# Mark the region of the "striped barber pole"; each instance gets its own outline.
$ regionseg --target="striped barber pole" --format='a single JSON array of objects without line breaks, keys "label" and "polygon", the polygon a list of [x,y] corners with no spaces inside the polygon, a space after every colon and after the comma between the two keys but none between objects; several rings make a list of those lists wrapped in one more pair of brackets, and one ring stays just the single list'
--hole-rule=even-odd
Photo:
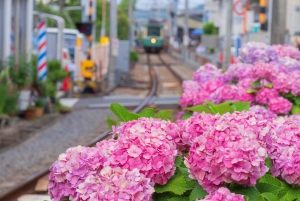
[{"label": "striped barber pole", "polygon": [[43,21],[39,24],[38,29],[38,66],[37,77],[39,81],[45,81],[47,76],[47,72],[46,47],[47,46],[46,41],[46,23]]}]

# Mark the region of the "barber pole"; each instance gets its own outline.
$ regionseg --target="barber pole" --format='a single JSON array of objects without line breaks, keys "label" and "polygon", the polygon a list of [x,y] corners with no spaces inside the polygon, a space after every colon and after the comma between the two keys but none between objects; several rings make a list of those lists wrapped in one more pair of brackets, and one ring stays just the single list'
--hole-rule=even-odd
[{"label": "barber pole", "polygon": [[46,56],[47,58],[46,51],[46,30],[46,23],[43,21],[39,24],[38,29],[38,66],[37,77],[39,81],[45,81],[47,76],[47,63]]}]

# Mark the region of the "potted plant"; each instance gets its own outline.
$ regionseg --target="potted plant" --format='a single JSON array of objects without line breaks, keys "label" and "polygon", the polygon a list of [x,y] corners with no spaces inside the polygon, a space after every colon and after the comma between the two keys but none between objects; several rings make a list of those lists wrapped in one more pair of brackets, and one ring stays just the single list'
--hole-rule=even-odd
[{"label": "potted plant", "polygon": [[30,120],[31,120],[42,117],[44,110],[44,106],[45,106],[44,102],[40,99],[37,99],[37,100],[33,102],[35,103],[32,105],[33,104],[29,105],[29,106],[25,112],[25,119]]}]

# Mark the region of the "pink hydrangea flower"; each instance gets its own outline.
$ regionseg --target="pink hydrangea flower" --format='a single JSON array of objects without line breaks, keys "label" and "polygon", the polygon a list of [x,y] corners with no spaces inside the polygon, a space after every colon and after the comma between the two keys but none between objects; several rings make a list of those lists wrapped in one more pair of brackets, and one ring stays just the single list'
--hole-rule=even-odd
[{"label": "pink hydrangea flower", "polygon": [[210,129],[210,127],[214,126],[216,121],[220,116],[219,114],[215,115],[204,113],[202,113],[195,116],[190,117],[180,124],[182,141],[186,148],[187,151],[195,138],[203,134],[205,131]]},{"label": "pink hydrangea flower", "polygon": [[261,115],[263,119],[272,120],[277,118],[277,115],[271,111],[266,109],[266,108],[262,106],[257,105],[255,106],[250,107],[249,111],[255,113],[257,115]]},{"label": "pink hydrangea flower", "polygon": [[211,80],[213,81],[209,81],[202,85],[200,89],[200,93],[202,93],[202,92],[210,94],[214,92],[218,89],[224,85],[224,83],[218,80]]},{"label": "pink hydrangea flower", "polygon": [[148,118],[141,118],[137,120],[124,123],[118,130],[118,145],[112,154],[107,165],[114,167],[119,167],[131,170],[138,168],[147,178],[151,178],[156,183],[165,185],[174,173],[175,169],[174,161],[177,154],[176,143],[180,144],[180,132],[179,128],[176,124],[158,119]]},{"label": "pink hydrangea flower", "polygon": [[222,187],[212,193],[208,195],[203,199],[199,200],[195,200],[198,201],[245,201],[243,195],[241,195],[233,193],[230,192],[229,189]]},{"label": "pink hydrangea flower", "polygon": [[257,79],[265,79],[269,81],[273,80],[277,75],[278,73],[278,69],[275,65],[264,63],[260,63],[254,66],[253,65],[252,72],[252,76]]},{"label": "pink hydrangea flower", "polygon": [[211,64],[206,64],[202,66],[198,69],[198,70],[194,72],[193,80],[200,84],[201,85],[211,80],[214,80],[221,76],[222,76],[222,74],[221,70],[217,69],[217,67]]},{"label": "pink hydrangea flower", "polygon": [[300,53],[298,49],[288,44],[284,44],[286,45],[273,45],[272,47],[277,53],[279,57],[288,57],[293,58],[299,60],[300,60]]},{"label": "pink hydrangea flower", "polygon": [[291,93],[295,96],[299,96],[300,94],[300,71],[294,71],[290,73],[289,72],[289,77],[291,81]]},{"label": "pink hydrangea flower", "polygon": [[252,68],[253,66],[251,64],[239,63],[234,63],[236,64],[231,64],[225,74],[227,74],[232,77],[232,81],[237,81],[242,79],[251,78],[251,74]]},{"label": "pink hydrangea flower", "polygon": [[107,140],[104,140],[97,143],[96,146],[97,148],[101,149],[102,152],[106,158],[109,158],[118,145],[118,144],[117,140],[111,139]]},{"label": "pink hydrangea flower", "polygon": [[231,100],[235,100],[237,96],[238,92],[238,87],[234,85],[224,85],[220,90],[219,94],[220,98],[220,102],[223,102]]},{"label": "pink hydrangea flower", "polygon": [[50,170],[49,183],[48,188],[50,196],[55,201],[59,201],[64,198],[72,197],[76,197],[76,190],[79,184],[83,182],[88,176],[96,173],[101,171],[104,163],[107,159],[100,149],[96,148],[93,148],[78,146],[71,148],[67,149],[65,153],[61,154],[56,162],[51,166]]},{"label": "pink hydrangea flower", "polygon": [[108,167],[103,168],[99,174],[95,175],[91,175],[86,178],[84,182],[80,184],[77,190],[77,195],[74,201],[111,201],[115,200],[130,201],[152,201],[152,195],[154,192],[154,184],[150,180],[140,173],[138,169],[134,169],[130,171],[126,169],[122,169],[118,167],[114,168]]},{"label": "pink hydrangea flower", "polygon": [[246,89],[242,87],[237,87],[238,91],[237,90],[237,95],[234,100],[235,101],[240,101],[253,103],[255,100],[255,94],[253,93],[247,93],[247,89]]},{"label": "pink hydrangea flower", "polygon": [[274,89],[267,88],[263,88],[257,93],[256,100],[258,103],[267,105],[270,101],[271,99],[279,97],[279,93]]},{"label": "pink hydrangea flower", "polygon": [[211,192],[228,183],[234,182],[246,186],[254,186],[257,180],[265,174],[268,169],[265,165],[265,160],[267,156],[265,146],[261,139],[268,134],[269,130],[268,125],[266,120],[261,120],[252,113],[247,111],[243,112],[236,112],[232,114],[228,113],[222,116],[215,122],[215,126],[213,126],[193,141],[189,152],[189,156],[185,159],[185,163],[188,168],[190,173],[190,177],[196,179],[199,183],[206,191]]},{"label": "pink hydrangea flower", "polygon": [[292,103],[290,101],[286,99],[281,97],[276,97],[278,98],[273,98],[269,100],[268,106],[269,110],[277,114],[287,114],[291,111],[292,107]]},{"label": "pink hydrangea flower", "polygon": [[237,84],[237,86],[245,89],[249,89],[254,88],[250,85],[257,80],[253,79],[255,78],[246,78],[239,80],[239,82]]},{"label": "pink hydrangea flower", "polygon": [[279,177],[285,180],[287,183],[300,185],[300,148],[299,144],[300,140],[300,126],[295,120],[287,118],[277,118],[273,123],[273,127],[271,134],[267,135],[266,141],[267,147],[268,155],[273,165],[271,169],[272,175],[275,177]]},{"label": "pink hydrangea flower", "polygon": [[291,90],[292,81],[288,75],[288,74],[281,72],[276,75],[276,77],[272,78],[273,88],[275,89],[280,93],[286,94],[287,93]]}]

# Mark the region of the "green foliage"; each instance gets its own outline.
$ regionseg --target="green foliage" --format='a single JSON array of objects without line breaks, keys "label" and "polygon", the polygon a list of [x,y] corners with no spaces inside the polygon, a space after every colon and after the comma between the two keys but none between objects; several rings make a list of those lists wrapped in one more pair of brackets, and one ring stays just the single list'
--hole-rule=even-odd
[{"label": "green foliage", "polygon": [[50,81],[54,82],[54,83],[63,81],[63,80],[69,76],[70,76],[70,73],[66,72],[62,67],[61,62],[57,60],[52,60],[47,62],[48,71],[47,74],[47,79]]},{"label": "green foliage", "polygon": [[251,83],[251,86],[255,87],[256,86],[260,86],[261,85],[261,81],[259,80],[256,81]]},{"label": "green foliage", "polygon": [[[202,105],[199,105],[191,107],[185,108],[185,110],[188,110],[194,112],[202,113],[202,112],[210,114],[218,114],[222,115],[228,112],[231,113],[232,113],[235,111],[240,111],[249,110],[250,106],[250,103],[248,102],[236,102],[228,101],[217,105],[211,102],[207,101],[206,102],[206,103]],[[186,113],[189,114],[185,116],[184,115],[182,119],[186,118],[190,113]]]},{"label": "green foliage", "polygon": [[31,76],[31,63],[29,62],[27,62],[27,58],[25,56],[21,56],[18,62],[14,56],[11,56],[9,59],[8,63],[9,71],[9,75],[12,82],[17,85],[19,89],[21,89],[25,87],[30,83],[31,79],[30,74]]},{"label": "green foliage", "polygon": [[1,93],[0,98],[0,115],[3,114],[5,105],[7,98],[7,88],[5,84],[1,82],[0,83],[0,95]]},{"label": "green foliage", "polygon": [[133,62],[133,61],[137,62],[139,59],[138,53],[135,51],[130,51],[130,61]]},{"label": "green foliage", "polygon": [[35,107],[42,108],[46,107],[45,106],[45,103],[40,99],[38,99],[34,101]]},{"label": "green foliage", "polygon": [[111,126],[119,125],[119,122],[126,122],[139,119],[141,117],[147,117],[158,118],[164,120],[171,120],[172,111],[170,110],[164,110],[158,111],[156,114],[156,109],[152,108],[147,108],[140,112],[140,114],[138,114],[130,112],[123,106],[118,103],[112,103],[110,107],[110,108],[113,113],[118,119],[119,120],[115,120],[109,117],[107,117],[107,123],[110,129],[113,127]]},{"label": "green foliage", "polygon": [[17,113],[18,111],[18,109],[17,104],[18,106],[19,91],[16,89],[11,89],[13,90],[8,93],[7,93],[5,98],[6,98],[4,106],[3,113],[10,115],[13,115]]},{"label": "green foliage", "polygon": [[193,115],[193,112],[187,112],[189,113],[185,113],[182,117],[181,119],[183,120],[187,119]]},{"label": "green foliage", "polygon": [[204,24],[203,27],[204,34],[209,35],[217,35],[218,33],[218,31],[216,27],[215,27],[213,22],[208,22]]}]

